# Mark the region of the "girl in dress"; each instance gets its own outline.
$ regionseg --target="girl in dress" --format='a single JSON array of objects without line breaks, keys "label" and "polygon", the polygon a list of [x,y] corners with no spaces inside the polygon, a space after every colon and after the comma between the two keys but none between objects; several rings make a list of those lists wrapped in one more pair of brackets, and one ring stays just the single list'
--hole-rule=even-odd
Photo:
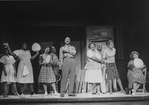
[{"label": "girl in dress", "polygon": [[40,55],[39,61],[39,65],[42,65],[39,76],[38,81],[40,83],[42,83],[44,88],[45,94],[46,96],[48,94],[47,91],[48,84],[52,84],[53,89],[56,95],[58,94],[57,90],[56,89],[56,85],[55,84],[56,80],[54,72],[52,66],[53,61],[52,54],[49,54],[50,48],[48,47],[47,46],[43,54]]},{"label": "girl in dress", "polygon": [[21,45],[22,48],[20,50],[16,50],[12,53],[9,47],[9,44],[7,43],[8,48],[12,55],[17,56],[19,58],[19,62],[17,74],[17,82],[20,83],[21,87],[21,93],[23,96],[25,88],[29,85],[31,92],[30,94],[33,95],[34,93],[33,85],[34,81],[33,76],[33,70],[31,62],[31,60],[32,60],[39,54],[38,50],[34,56],[31,56],[31,54],[29,50],[27,50],[27,46],[26,42],[23,42]]},{"label": "girl in dress", "polygon": [[[89,88],[91,93],[92,91],[92,94],[96,93],[96,86],[97,86],[102,82],[102,78],[101,65],[102,62],[101,57],[98,53],[96,49],[95,50],[96,46],[94,43],[90,43],[89,46],[89,50],[87,52],[87,59],[88,57],[87,63],[85,67],[86,71],[85,78],[85,82],[88,82],[89,84]],[[100,93],[100,89],[98,86],[97,91],[99,95]]]},{"label": "girl in dress", "polygon": [[56,49],[53,45],[51,48],[51,53],[50,54],[52,58],[52,62],[53,61],[51,65],[52,65],[52,68],[54,72],[56,79],[56,88],[58,92],[58,84],[59,86],[58,81],[62,80],[61,79],[61,75],[59,73],[59,60],[56,54]]},{"label": "girl in dress", "polygon": [[[104,50],[103,57],[105,59],[106,65],[106,70],[109,83],[110,94],[112,94],[113,90],[112,92],[112,82],[117,81],[119,86],[121,90],[121,92],[125,93],[125,91],[124,90],[120,79],[119,76],[116,65],[115,60],[116,49],[114,48],[114,44],[112,40],[108,40],[110,41],[107,41],[106,46],[107,44],[107,49]],[[114,85],[113,83],[113,87]],[[116,88],[115,86],[114,88]]]},{"label": "girl in dress", "polygon": [[9,85],[12,84],[12,93],[17,96],[19,95],[17,91],[16,84],[16,72],[15,67],[14,63],[15,65],[15,60],[13,56],[10,55],[8,49],[5,48],[4,50],[4,54],[0,59],[0,61],[3,65],[3,69],[1,78],[1,82],[2,82],[4,87],[4,91],[3,96],[6,97],[7,97],[7,96],[9,89]]},{"label": "girl in dress", "polygon": [[133,95],[135,95],[136,91],[140,86],[141,83],[142,85],[145,81],[145,76],[143,75],[143,71],[147,70],[146,69],[146,66],[144,65],[140,68],[135,67],[134,63],[134,59],[139,57],[139,53],[135,51],[133,51],[132,53],[131,51],[130,57],[131,59],[128,64],[128,71],[127,76],[129,84],[128,85],[129,89],[132,89]]}]

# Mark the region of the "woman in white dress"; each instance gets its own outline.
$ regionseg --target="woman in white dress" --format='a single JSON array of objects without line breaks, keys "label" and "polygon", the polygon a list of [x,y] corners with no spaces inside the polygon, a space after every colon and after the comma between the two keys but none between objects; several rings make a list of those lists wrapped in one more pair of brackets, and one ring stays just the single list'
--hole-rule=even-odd
[{"label": "woman in white dress", "polygon": [[18,94],[16,86],[16,75],[15,66],[14,68],[15,61],[14,57],[9,54],[8,49],[4,49],[4,55],[0,58],[0,62],[3,64],[3,68],[1,78],[1,83],[3,83],[4,89],[4,91],[3,96],[6,97],[7,97],[7,95],[9,91],[9,84],[12,84],[12,93],[17,96],[18,96]]},{"label": "woman in white dress", "polygon": [[[90,43],[89,46],[89,50],[87,52],[87,56],[88,58],[87,63],[85,67],[86,71],[85,78],[85,82],[88,82],[89,84],[90,93],[91,91],[93,94],[96,93],[95,90],[96,88],[94,87],[99,85],[98,84],[102,82],[102,78],[101,65],[102,62],[101,57],[98,53],[96,49],[96,45],[94,43]],[[97,90],[99,93],[97,94],[101,94],[100,93],[100,90]]]},{"label": "woman in white dress", "polygon": [[27,87],[28,84],[31,90],[31,95],[35,94],[34,93],[33,84],[34,83],[33,76],[33,70],[31,62],[31,60],[32,60],[39,54],[38,50],[34,56],[31,56],[31,54],[29,50],[27,50],[27,45],[24,41],[22,44],[22,48],[20,50],[16,50],[12,53],[10,49],[8,44],[7,43],[8,48],[11,53],[19,58],[19,62],[17,74],[17,82],[21,84],[21,92],[22,96],[24,93],[25,87]]}]

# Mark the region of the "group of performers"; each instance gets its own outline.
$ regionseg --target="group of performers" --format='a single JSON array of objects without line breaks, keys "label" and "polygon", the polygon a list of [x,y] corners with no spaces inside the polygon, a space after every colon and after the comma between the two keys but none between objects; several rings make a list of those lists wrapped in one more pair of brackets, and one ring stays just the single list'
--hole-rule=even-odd
[{"label": "group of performers", "polygon": [[[112,94],[114,89],[114,91],[118,91],[116,83],[117,84],[118,83],[121,92],[125,94],[125,91],[122,85],[118,72],[116,65],[115,60],[116,49],[114,48],[114,44],[112,40],[108,40],[106,44],[108,48],[103,51],[102,49],[102,45],[100,44],[96,45],[95,43],[90,43],[88,46],[89,50],[87,52],[87,61],[85,67],[86,72],[85,73],[85,80],[89,85],[89,92],[93,94],[99,94],[102,92],[103,94],[109,92]],[[64,43],[65,41],[65,45],[60,48],[59,55],[59,60],[56,54],[56,50],[54,46],[51,47],[47,46],[44,51],[39,57],[39,64],[41,67],[38,79],[38,82],[43,84],[44,92],[45,96],[46,95],[48,94],[47,89],[50,83],[56,95],[59,95],[59,94],[56,88],[56,76],[58,69],[62,69],[62,76],[61,83],[60,94],[61,97],[65,97],[65,95],[68,83],[68,79],[69,77],[69,81],[68,96],[75,96],[74,91],[75,76],[76,66],[76,62],[75,57],[76,51],[75,47],[71,45],[71,41],[69,37],[66,37]],[[8,43],[4,43],[5,46],[4,51],[4,55],[0,58],[0,62],[3,64],[3,68],[2,72],[1,81],[2,82],[4,87],[3,96],[7,97],[8,92],[9,88],[9,84],[12,84],[12,91],[15,96],[19,96],[20,95],[17,91],[16,84],[16,82],[20,84],[21,88],[21,95],[23,95],[26,87],[29,86],[31,91],[31,95],[35,94],[34,93],[33,85],[34,81],[33,76],[33,70],[31,62],[39,53],[39,51],[36,51],[36,54],[32,56],[29,50],[27,50],[27,44],[24,42],[19,50],[16,50],[12,52],[10,48]],[[133,60],[139,56],[138,51],[137,53],[136,51],[131,53],[131,60],[128,64],[128,75],[127,75],[129,83],[129,89],[133,90],[134,95],[141,84],[145,82],[145,78],[142,72],[142,71],[146,69],[144,64],[143,68],[139,68],[139,69],[134,66]],[[18,59],[19,63],[17,68],[15,64],[15,63]],[[113,83],[113,87],[112,89],[112,85]]]},{"label": "group of performers", "polygon": [[102,45],[100,44],[99,43],[96,49],[96,43],[90,43],[88,47],[89,47],[89,51],[88,49],[87,54],[88,59],[87,63],[85,67],[86,70],[85,81],[89,83],[90,92],[93,92],[91,93],[96,94],[96,91],[99,95],[100,93],[100,86],[98,85],[102,85],[101,86],[102,93],[106,93],[106,86],[107,86],[105,82],[106,76],[108,80],[108,83],[110,94],[112,94],[112,82],[116,84],[114,86],[113,84],[114,90],[115,91],[117,91],[116,82],[116,80],[121,90],[121,92],[125,93],[120,79],[119,76],[116,65],[115,60],[115,56],[116,50],[115,50],[113,42],[110,39],[106,44],[108,48],[103,51],[102,50]]}]

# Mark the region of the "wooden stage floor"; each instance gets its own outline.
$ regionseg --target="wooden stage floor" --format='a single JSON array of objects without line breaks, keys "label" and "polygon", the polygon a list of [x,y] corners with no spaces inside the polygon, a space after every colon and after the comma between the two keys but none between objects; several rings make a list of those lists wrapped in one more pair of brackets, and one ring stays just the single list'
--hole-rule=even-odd
[{"label": "wooden stage floor", "polygon": [[149,93],[144,94],[142,93],[138,93],[134,96],[132,95],[128,95],[118,92],[116,92],[112,94],[106,93],[108,94],[93,95],[89,93],[77,93],[76,96],[68,96],[66,93],[65,97],[60,97],[60,95],[50,94],[46,95],[40,94],[36,94],[32,96],[28,95],[21,96],[19,97],[15,97],[14,95],[10,95],[7,97],[0,96],[0,104],[5,105],[39,105],[81,105],[91,105],[89,104],[96,105],[149,105]]}]

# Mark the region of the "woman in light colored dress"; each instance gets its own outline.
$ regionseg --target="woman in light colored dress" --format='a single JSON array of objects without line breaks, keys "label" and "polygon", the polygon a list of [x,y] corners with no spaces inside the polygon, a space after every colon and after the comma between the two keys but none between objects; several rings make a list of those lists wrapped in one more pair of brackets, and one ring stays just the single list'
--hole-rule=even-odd
[{"label": "woman in light colored dress", "polygon": [[9,85],[12,84],[12,91],[14,95],[18,96],[19,95],[17,91],[16,84],[16,71],[14,65],[15,67],[14,63],[15,65],[15,61],[14,57],[9,54],[8,49],[4,49],[4,54],[0,59],[0,61],[3,65],[3,67],[1,79],[1,83],[3,83],[4,89],[4,91],[3,96],[6,97],[7,97],[7,95],[9,91]]},{"label": "woman in light colored dress", "polygon": [[[38,50],[34,56],[31,56],[31,54],[29,50],[27,50],[27,46],[26,42],[23,42],[22,44],[22,48],[19,50],[15,50],[12,54],[18,57],[19,58],[19,62],[17,74],[17,82],[21,84],[21,93],[23,96],[25,88],[29,85],[29,86],[31,90],[31,95],[35,94],[34,93],[33,85],[34,81],[33,76],[33,70],[31,62],[31,60],[32,60],[39,54]],[[11,53],[10,47],[9,49],[9,45],[8,44],[8,48]]]},{"label": "woman in light colored dress", "polygon": [[[87,63],[85,67],[86,71],[85,78],[85,82],[88,82],[89,84],[90,93],[91,91],[93,94],[97,92],[94,91],[96,90],[96,86],[100,83],[102,82],[102,78],[101,65],[102,62],[101,57],[98,53],[96,49],[95,50],[96,46],[94,43],[90,43],[89,46],[89,50],[87,52],[87,56],[88,58]],[[100,94],[100,90],[98,90],[99,93],[97,94]]]},{"label": "woman in light colored dress", "polygon": [[45,95],[49,94],[47,92],[47,88],[49,84],[52,84],[53,89],[56,95],[59,93],[57,92],[55,83],[56,81],[55,75],[52,67],[53,59],[52,58],[52,54],[49,54],[50,48],[48,47],[47,46],[43,54],[41,54],[39,60],[39,64],[42,65],[39,76],[38,81],[40,83],[42,83],[44,88],[45,94]]},{"label": "woman in light colored dress", "polygon": [[134,65],[134,59],[139,57],[139,53],[137,51],[133,51],[132,53],[131,51],[130,57],[131,59],[128,64],[128,69],[127,76],[129,84],[128,85],[129,89],[133,89],[133,94],[134,96],[137,90],[140,86],[140,84],[146,83],[145,82],[145,77],[143,73],[143,71],[147,70],[146,69],[146,66],[144,65],[140,68],[136,68]]}]

